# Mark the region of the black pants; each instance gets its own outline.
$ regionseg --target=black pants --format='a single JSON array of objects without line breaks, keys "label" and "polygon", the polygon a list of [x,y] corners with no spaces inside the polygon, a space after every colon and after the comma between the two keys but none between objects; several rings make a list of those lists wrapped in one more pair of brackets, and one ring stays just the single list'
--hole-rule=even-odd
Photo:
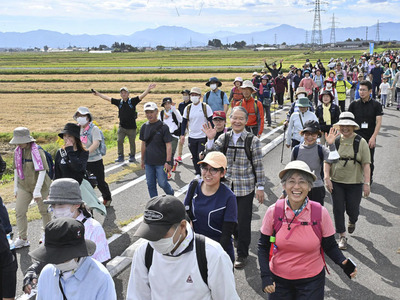
[{"label": "black pants", "polygon": [[290,85],[290,98],[292,104],[294,101],[294,91],[292,85]]},{"label": "black pants", "polygon": [[234,235],[237,239],[238,243],[237,244],[237,255],[241,257],[247,257],[249,254],[249,247],[251,240],[251,229],[252,211],[253,199],[255,194],[255,190],[249,194],[244,196],[237,196],[238,220],[237,226],[234,231]]},{"label": "black pants", "polygon": [[325,270],[323,269],[320,273],[313,277],[309,278],[305,278],[293,280],[288,280],[272,274],[272,278],[276,285],[275,292],[270,294],[268,299],[271,300],[324,300],[325,274]]},{"label": "black pants", "polygon": [[268,106],[263,105],[264,110],[265,114],[265,120],[267,121],[268,125],[271,125],[271,117],[270,108],[269,104]]},{"label": "black pants", "polygon": [[291,148],[292,149],[296,146],[300,144],[300,141],[294,139],[290,140],[292,141]]},{"label": "black pants", "polygon": [[284,92],[280,92],[282,93],[276,93],[276,99],[279,105],[282,106],[284,101]]},{"label": "black pants", "polygon": [[325,187],[323,186],[321,187],[313,187],[309,193],[308,194],[309,199],[313,201],[318,202],[323,206],[324,205],[325,191]]},{"label": "black pants", "polygon": [[203,151],[205,149],[205,145],[207,141],[207,138],[201,138],[197,139],[191,138],[189,136],[188,142],[188,146],[190,151],[192,155],[192,160],[196,175],[201,175],[200,167],[197,163],[200,161],[199,157],[199,153]]},{"label": "black pants", "polygon": [[377,96],[379,89],[379,85],[380,87],[381,82],[377,82],[373,81],[372,84],[372,98],[374,99],[378,98],[375,96]]},{"label": "black pants", "polygon": [[339,102],[339,105],[341,112],[345,112],[345,100],[341,101],[337,101]]},{"label": "black pants", "polygon": [[338,233],[342,233],[346,232],[345,221],[345,217],[344,213],[346,212],[349,217],[349,221],[354,224],[357,222],[359,214],[359,209],[361,201],[362,195],[362,190],[363,184],[351,184],[337,183],[332,180],[333,189],[332,193],[333,211],[335,223],[336,231]]},{"label": "black pants", "polygon": [[88,162],[87,165],[87,170],[95,175],[97,179],[98,185],[99,186],[97,186],[101,193],[104,200],[112,200],[111,193],[108,185],[105,180],[105,176],[103,160],[101,158],[101,160],[93,162]]},{"label": "black pants", "polygon": [[257,136],[258,134],[259,129],[257,125],[253,126],[245,126],[246,131],[247,131],[251,133],[252,133]]},{"label": "black pants", "polygon": [[0,226],[3,226],[3,228],[6,234],[12,232],[12,227],[10,223],[9,216],[7,209],[4,204],[2,199],[0,196],[0,217],[1,223],[0,221]]}]

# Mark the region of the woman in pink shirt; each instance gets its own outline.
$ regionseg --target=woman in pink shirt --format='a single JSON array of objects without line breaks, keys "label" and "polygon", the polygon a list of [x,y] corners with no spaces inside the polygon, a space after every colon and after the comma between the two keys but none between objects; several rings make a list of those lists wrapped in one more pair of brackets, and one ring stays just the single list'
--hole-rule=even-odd
[{"label": "woman in pink shirt", "polygon": [[[305,162],[296,160],[289,163],[279,174],[282,185],[288,196],[284,199],[280,199],[273,205],[269,207],[264,217],[261,229],[261,235],[258,245],[258,255],[261,274],[263,291],[270,294],[269,299],[303,299],[324,300],[325,274],[325,261],[321,250],[345,270],[351,265],[339,249],[334,236],[335,230],[327,209],[316,202],[310,200],[307,195],[311,188],[316,177]],[[353,278],[358,274],[356,267],[347,273]]]},{"label": "woman in pink shirt", "polygon": [[304,87],[307,92],[307,96],[311,102],[313,99],[313,90],[314,88],[318,88],[317,84],[314,81],[310,76],[310,72],[307,68],[304,72],[304,77],[301,81],[299,85],[299,87]]}]

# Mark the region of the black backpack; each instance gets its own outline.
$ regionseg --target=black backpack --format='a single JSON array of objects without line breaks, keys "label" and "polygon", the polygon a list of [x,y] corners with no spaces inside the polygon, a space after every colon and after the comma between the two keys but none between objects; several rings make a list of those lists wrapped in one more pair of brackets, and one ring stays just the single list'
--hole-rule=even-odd
[{"label": "black backpack", "polygon": [[[172,114],[173,122],[178,126],[177,130],[176,130],[172,133],[177,136],[180,136],[181,129],[180,124],[177,119],[175,113],[172,112]],[[160,117],[161,121],[164,121],[164,111],[163,109],[160,113]]]},{"label": "black backpack", "polygon": [[[205,237],[202,235],[198,234],[194,234],[195,245],[196,251],[196,256],[199,269],[202,278],[205,284],[208,285],[208,270],[206,252]],[[148,243],[146,248],[145,257],[145,265],[149,271],[152,264],[153,256],[154,249],[151,247],[149,243]]]},{"label": "black backpack", "polygon": [[55,173],[54,168],[54,161],[52,155],[41,147],[41,146],[38,145],[38,148],[43,150],[43,151],[45,155],[49,170],[47,171],[47,175],[49,176],[51,180],[54,180]]},{"label": "black backpack", "polygon": [[[346,165],[349,160],[353,160],[354,161],[354,165],[357,161],[361,166],[361,162],[356,159],[358,151],[359,151],[359,145],[362,138],[360,135],[356,134],[355,139],[354,137],[353,145],[354,157],[352,158],[344,158],[340,157],[339,160],[344,160],[345,162],[344,166],[346,166]],[[339,150],[340,142],[340,136],[339,136],[335,139],[335,144],[337,152]]]},{"label": "black backpack", "polygon": [[225,134],[224,141],[224,143],[221,150],[220,150],[225,156],[228,148],[235,149],[244,149],[247,157],[251,164],[253,173],[255,177],[257,180],[255,168],[253,164],[252,154],[251,149],[251,145],[254,137],[255,137],[253,133],[248,132],[248,133],[245,140],[244,147],[230,146],[229,145],[229,132],[223,134]]},{"label": "black backpack", "polygon": [[[322,180],[324,177],[323,165],[324,159],[323,150],[321,145],[319,144],[317,144],[318,150],[318,154],[320,159],[321,169],[321,173],[320,173]],[[294,160],[297,160],[298,155],[299,151],[300,145],[296,145],[293,149],[293,154]]]}]

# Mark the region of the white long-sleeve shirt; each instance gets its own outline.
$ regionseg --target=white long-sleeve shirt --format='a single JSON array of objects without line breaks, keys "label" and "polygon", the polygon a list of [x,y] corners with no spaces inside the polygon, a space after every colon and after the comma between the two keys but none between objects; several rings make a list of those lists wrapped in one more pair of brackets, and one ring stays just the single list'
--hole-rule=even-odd
[{"label": "white long-sleeve shirt", "polygon": [[[303,129],[303,126],[307,121],[312,120],[319,122],[315,114],[313,113],[308,110],[304,113],[299,112],[295,112],[291,115],[287,131],[286,138],[286,143],[287,145],[291,145],[291,139],[294,139],[298,141],[302,141],[300,133]],[[301,120],[300,118],[301,115]]]},{"label": "white long-sleeve shirt", "polygon": [[145,265],[145,255],[146,249],[148,242],[144,243],[136,250],[133,258],[130,277],[127,292],[127,300],[174,300],[179,299],[202,300],[236,300],[240,299],[236,291],[232,263],[229,257],[220,245],[220,244],[206,237],[206,252],[208,271],[208,286],[204,283],[199,270],[196,254],[195,246],[195,242],[192,250],[177,256],[167,256],[154,251],[152,264],[149,271]]},{"label": "white long-sleeve shirt", "polygon": [[[177,120],[179,124],[182,123],[182,116],[179,111],[179,110],[176,109],[175,106],[171,106],[171,109],[167,112],[168,111],[164,110],[164,117],[162,121],[169,127],[169,130],[171,134],[175,132],[178,128],[178,125],[174,122],[172,114],[175,114]],[[161,119],[161,117],[159,113],[158,119],[162,120]]]}]

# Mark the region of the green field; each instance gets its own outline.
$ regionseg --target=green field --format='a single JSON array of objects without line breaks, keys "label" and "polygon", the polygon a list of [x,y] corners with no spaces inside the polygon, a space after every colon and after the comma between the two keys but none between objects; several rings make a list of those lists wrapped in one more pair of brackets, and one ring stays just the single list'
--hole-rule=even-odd
[{"label": "green field", "polygon": [[[0,74],[63,73],[86,73],[90,74],[101,73],[151,73],[186,72],[190,73],[207,72],[211,70],[198,70],[204,67],[224,67],[235,66],[230,72],[236,72],[241,69],[247,69],[262,66],[262,58],[266,58],[268,62],[279,61],[282,57],[284,61],[283,66],[286,71],[291,63],[300,67],[308,57],[313,64],[317,59],[321,59],[325,65],[331,57],[338,57],[349,58],[353,55],[359,57],[366,49],[360,48],[356,50],[329,51],[291,50],[255,51],[249,50],[227,51],[223,50],[203,51],[160,51],[128,53],[94,54],[82,52],[38,53],[34,52],[8,53],[0,53],[1,66]],[[216,73],[227,69],[210,69]],[[139,69],[146,67],[155,67],[160,69]],[[177,70],[165,69],[171,67],[182,68]],[[35,70],[14,68],[39,68]],[[184,67],[196,67],[192,69],[184,69]],[[39,69],[41,68],[58,68],[56,69]],[[377,49],[378,53],[384,49]]]}]

